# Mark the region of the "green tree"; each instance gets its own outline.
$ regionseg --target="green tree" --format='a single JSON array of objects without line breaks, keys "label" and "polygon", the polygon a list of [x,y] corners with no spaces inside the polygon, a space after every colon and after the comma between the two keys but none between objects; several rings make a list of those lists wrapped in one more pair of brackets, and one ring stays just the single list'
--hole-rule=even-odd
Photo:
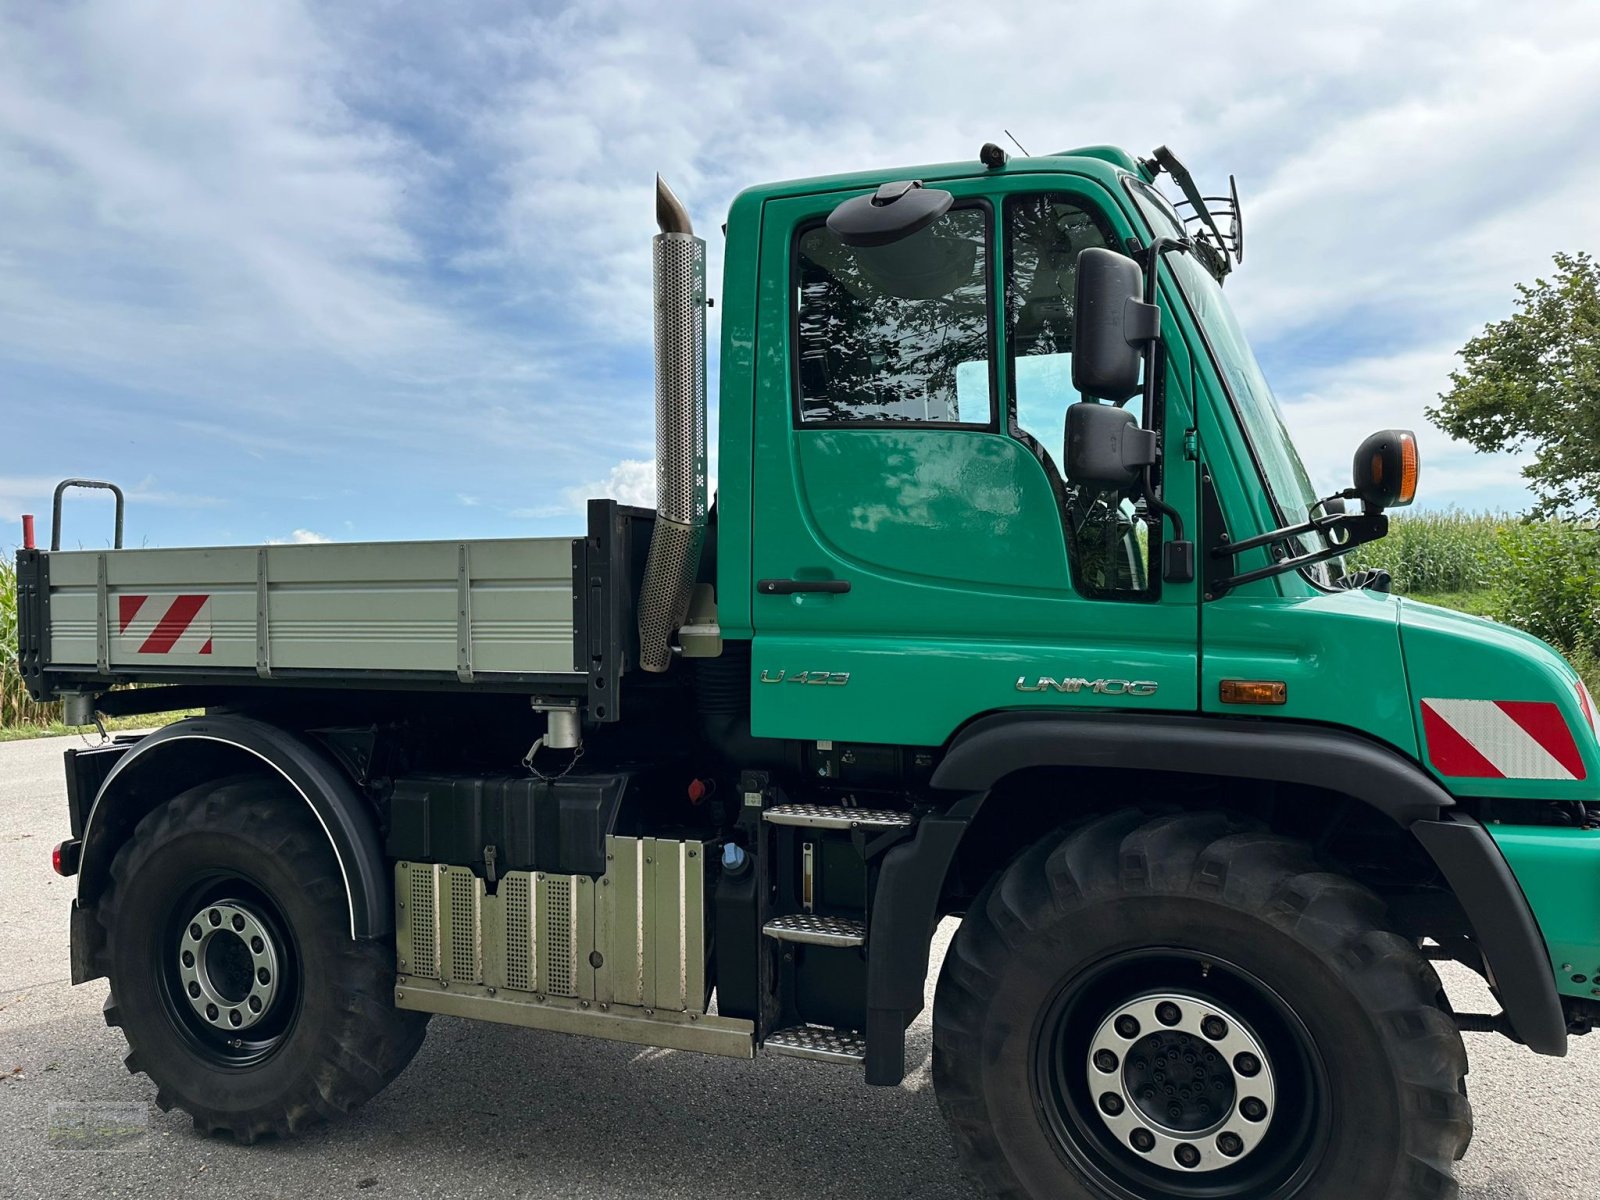
[{"label": "green tree", "polygon": [[1427,414],[1441,429],[1483,451],[1534,450],[1536,460],[1523,472],[1538,497],[1535,515],[1600,513],[1600,266],[1587,253],[1555,255],[1555,277],[1517,286],[1516,312],[1505,320],[1490,324],[1460,351],[1464,366],[1451,374],[1452,387]]}]

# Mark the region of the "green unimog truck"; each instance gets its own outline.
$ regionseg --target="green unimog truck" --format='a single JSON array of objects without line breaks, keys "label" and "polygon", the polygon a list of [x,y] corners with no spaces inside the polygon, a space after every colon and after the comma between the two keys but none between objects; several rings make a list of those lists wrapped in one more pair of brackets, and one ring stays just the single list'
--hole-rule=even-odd
[{"label": "green unimog truck", "polygon": [[[936,984],[932,1075],[962,1163],[987,1196],[1114,1200],[1419,1200],[1456,1194],[1451,1170],[1472,1136],[1462,1030],[1497,1033],[1557,1057],[1600,1013],[1600,756],[1592,701],[1569,665],[1533,637],[1390,595],[1384,573],[1347,571],[1345,551],[1378,538],[1418,483],[1415,439],[1388,429],[1360,444],[1349,490],[1317,496],[1221,286],[1244,247],[1236,194],[1206,198],[1165,147],[1144,159],[1107,146],[1015,160],[987,145],[976,161],[771,184],[738,195],[725,226],[717,500],[707,504],[706,253],[683,207],[658,183],[655,242],[658,508],[592,500],[579,537],[374,544],[19,552],[21,666],[35,697],[64,699],[71,718],[203,709],[155,733],[67,753],[71,833],[55,864],[78,882],[70,929],[73,981],[109,978],[107,1013],[166,1106],[241,1142],[286,1135],[359,1105],[405,1068],[435,1013],[730,1057],[783,1054],[856,1068],[876,1087],[906,1076],[906,1029],[923,1008],[934,926],[962,918]],[[1460,961],[1487,980],[1500,1012],[1455,1012],[1431,961]]]}]

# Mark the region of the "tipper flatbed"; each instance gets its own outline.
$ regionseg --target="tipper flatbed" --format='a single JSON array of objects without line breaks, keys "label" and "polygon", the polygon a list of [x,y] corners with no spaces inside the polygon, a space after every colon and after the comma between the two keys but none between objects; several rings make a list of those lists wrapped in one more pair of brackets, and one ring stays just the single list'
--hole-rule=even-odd
[{"label": "tipper flatbed", "polygon": [[[77,887],[71,915],[72,980],[109,979],[106,1019],[127,1035],[128,1064],[205,1131],[252,1143],[346,1113],[406,1068],[433,1013],[737,1058],[779,1054],[858,1069],[869,1087],[902,1083],[938,921],[962,918],[936,985],[932,1077],[963,1167],[987,1196],[1099,1200],[1437,1200],[1457,1194],[1452,1168],[1472,1137],[1462,1030],[1494,1031],[1557,1056],[1600,1015],[1600,756],[1593,700],[1571,667],[1541,641],[1390,594],[1385,572],[1347,570],[1345,552],[1385,535],[1389,509],[1412,501],[1421,464],[1411,432],[1382,429],[1355,448],[1350,488],[1318,496],[1221,287],[1244,252],[1238,194],[1207,198],[1165,146],[1145,158],[1102,145],[1020,160],[986,144],[978,160],[764,185],[735,198],[725,229],[717,503],[708,497],[705,250],[683,206],[658,180],[655,273],[657,508],[591,500],[580,537],[138,550],[114,548],[18,552],[20,667],[35,697],[64,700],[69,719],[202,709],[153,733],[66,752],[70,829],[53,862]],[[1432,961],[1460,961],[1486,980],[1498,1011],[1457,1012]]]}]

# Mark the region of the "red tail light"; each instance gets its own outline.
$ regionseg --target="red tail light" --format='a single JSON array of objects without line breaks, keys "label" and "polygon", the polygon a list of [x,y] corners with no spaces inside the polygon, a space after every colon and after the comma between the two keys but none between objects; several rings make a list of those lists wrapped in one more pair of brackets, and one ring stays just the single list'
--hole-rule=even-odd
[{"label": "red tail light", "polygon": [[81,863],[82,842],[74,840],[68,840],[55,846],[51,853],[51,865],[54,872],[60,876],[67,877],[77,874]]}]

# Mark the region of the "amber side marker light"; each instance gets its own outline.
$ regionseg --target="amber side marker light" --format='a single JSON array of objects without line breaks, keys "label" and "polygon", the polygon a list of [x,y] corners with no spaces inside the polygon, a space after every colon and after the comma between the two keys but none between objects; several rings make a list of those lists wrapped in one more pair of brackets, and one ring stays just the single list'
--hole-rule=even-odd
[{"label": "amber side marker light", "polygon": [[1220,698],[1223,703],[1247,705],[1281,705],[1287,702],[1287,686],[1285,681],[1251,680],[1223,680],[1220,685]]}]

